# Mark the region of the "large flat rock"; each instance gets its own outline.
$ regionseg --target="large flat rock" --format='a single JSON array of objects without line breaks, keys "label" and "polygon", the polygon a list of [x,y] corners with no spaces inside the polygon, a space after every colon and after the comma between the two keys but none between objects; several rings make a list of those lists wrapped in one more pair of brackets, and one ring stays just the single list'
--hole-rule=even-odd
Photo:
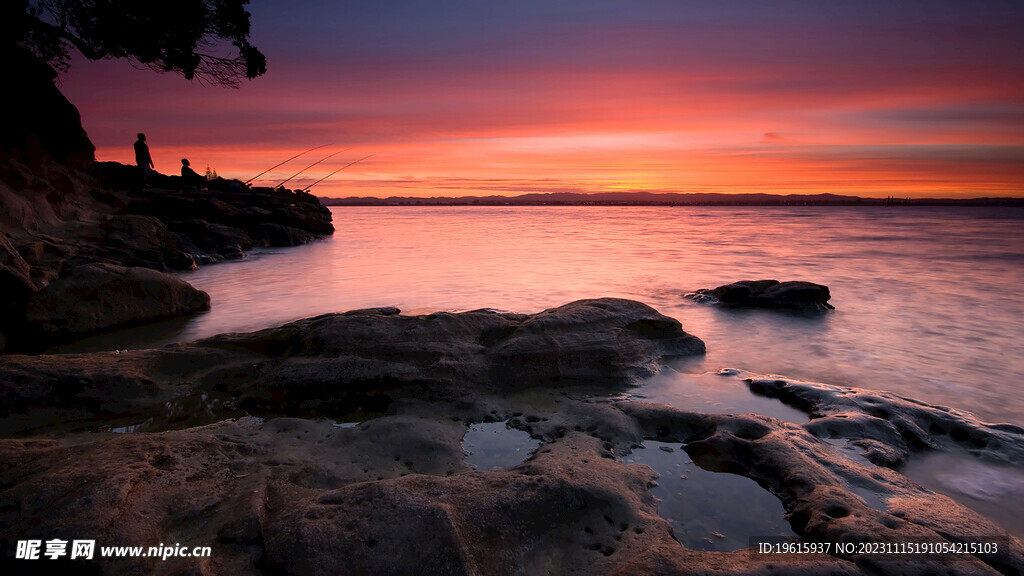
[{"label": "large flat rock", "polygon": [[[238,406],[261,411],[328,410],[343,412],[371,405],[384,405],[412,393],[453,397],[480,389],[498,388],[507,390],[575,386],[623,386],[655,373],[668,361],[705,353],[702,340],[685,332],[678,322],[639,302],[617,299],[596,299],[575,302],[532,315],[504,314],[487,310],[407,316],[392,308],[363,310],[319,316],[252,333],[228,334],[164,349],[54,357],[12,356],[0,357],[0,392],[7,401],[4,411],[6,430],[27,432],[56,418],[72,426],[81,419],[84,427],[93,413],[147,416],[170,398],[188,393],[215,393],[230,396]],[[79,399],[90,399],[87,411],[67,411]],[[54,312],[52,321],[72,322],[74,318]],[[126,298],[110,289],[109,299]],[[101,303],[106,296],[98,295],[91,299]]]}]

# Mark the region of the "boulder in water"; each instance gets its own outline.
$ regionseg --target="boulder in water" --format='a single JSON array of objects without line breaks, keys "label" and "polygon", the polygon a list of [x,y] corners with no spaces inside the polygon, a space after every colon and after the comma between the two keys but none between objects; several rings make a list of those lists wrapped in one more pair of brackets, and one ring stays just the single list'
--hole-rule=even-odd
[{"label": "boulder in water", "polygon": [[716,304],[732,308],[760,308],[819,313],[834,309],[828,302],[831,296],[828,286],[802,281],[794,281],[780,282],[776,280],[746,280],[723,285],[713,289],[701,289],[686,296],[696,301]]}]

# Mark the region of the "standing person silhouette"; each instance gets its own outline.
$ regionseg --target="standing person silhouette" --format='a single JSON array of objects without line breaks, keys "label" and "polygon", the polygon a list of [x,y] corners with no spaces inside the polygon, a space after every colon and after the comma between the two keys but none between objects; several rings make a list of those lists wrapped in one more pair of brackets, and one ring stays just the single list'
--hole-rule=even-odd
[{"label": "standing person silhouette", "polygon": [[146,137],[144,133],[138,133],[138,139],[134,144],[136,158],[136,162],[140,169],[142,178],[142,187],[146,187],[149,173],[156,167],[150,155],[149,149],[146,143]]}]

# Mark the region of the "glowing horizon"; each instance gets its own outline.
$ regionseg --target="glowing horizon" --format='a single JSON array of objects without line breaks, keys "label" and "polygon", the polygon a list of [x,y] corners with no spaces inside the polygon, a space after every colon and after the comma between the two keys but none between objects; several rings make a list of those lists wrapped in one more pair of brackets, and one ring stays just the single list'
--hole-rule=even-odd
[{"label": "glowing horizon", "polygon": [[76,62],[60,81],[97,148],[97,159],[131,163],[135,132],[146,132],[158,172],[175,174],[186,156],[200,173],[209,165],[223,176],[245,180],[310,147],[329,144],[262,177],[257,183],[273,185],[333,151],[350,148],[288,183],[301,189],[361,156],[375,155],[314,186],[318,196],[452,196],[574,191],[833,193],[863,196],[938,197],[1024,196],[1024,43],[1015,32],[1024,26],[1024,8],[932,3],[928,12],[905,6],[824,4],[811,11],[799,4],[737,3],[724,7],[653,2],[639,7],[612,1],[473,5],[447,0],[428,10],[413,4],[328,8],[312,3],[292,9],[266,1],[252,4],[253,42],[269,56],[268,74],[235,90],[193,85],[179,77],[136,70],[124,61]]}]

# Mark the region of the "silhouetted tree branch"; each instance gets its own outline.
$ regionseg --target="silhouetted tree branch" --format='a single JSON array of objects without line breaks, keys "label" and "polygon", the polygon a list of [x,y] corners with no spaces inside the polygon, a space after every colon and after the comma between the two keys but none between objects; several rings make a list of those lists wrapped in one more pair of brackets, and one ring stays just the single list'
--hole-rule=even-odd
[{"label": "silhouetted tree branch", "polygon": [[204,83],[236,87],[243,78],[252,79],[266,72],[266,57],[249,43],[250,15],[245,9],[247,0],[26,0],[13,0],[22,5],[19,43],[56,68],[67,70],[69,59],[67,46],[72,46],[88,59],[125,58],[157,71],[176,72]]}]

